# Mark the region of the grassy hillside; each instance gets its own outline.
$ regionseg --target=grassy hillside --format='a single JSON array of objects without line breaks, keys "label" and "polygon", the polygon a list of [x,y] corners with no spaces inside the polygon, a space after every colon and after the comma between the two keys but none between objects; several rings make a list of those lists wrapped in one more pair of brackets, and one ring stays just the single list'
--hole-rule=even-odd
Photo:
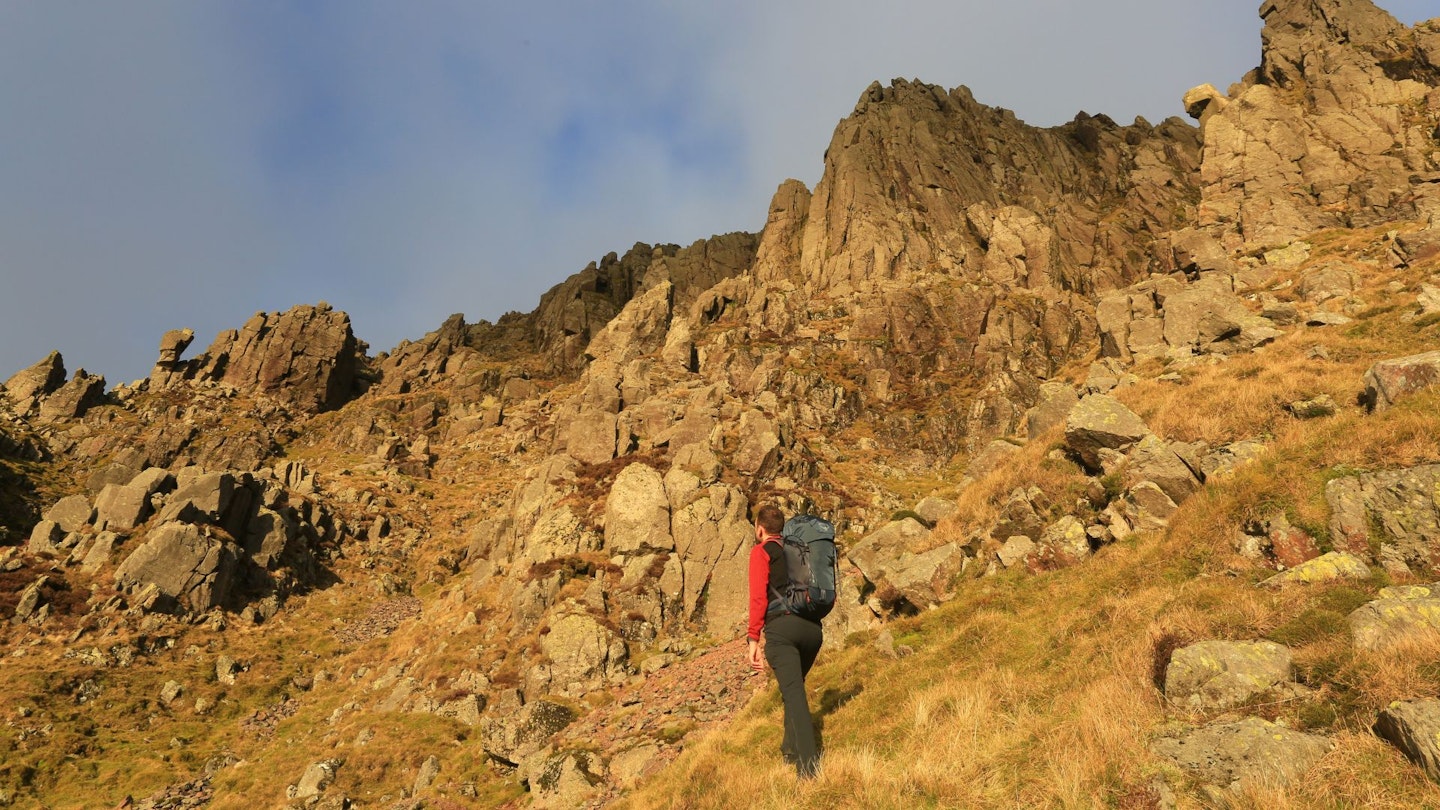
[{"label": "grassy hillside", "polygon": [[[1216,443],[1252,438],[1265,439],[1269,452],[1183,503],[1165,532],[1130,536],[1072,568],[1035,575],[1011,573],[964,582],[956,599],[936,609],[888,625],[899,657],[883,653],[873,631],[846,639],[843,650],[824,654],[808,682],[825,749],[822,774],[802,785],[779,759],[780,704],[774,688],[619,806],[709,808],[741,806],[823,808],[1008,807],[1133,808],[1213,806],[1190,777],[1149,750],[1150,739],[1168,728],[1248,715],[1331,736],[1337,745],[1303,780],[1286,788],[1252,789],[1233,800],[1234,807],[1440,808],[1440,786],[1369,730],[1378,711],[1394,700],[1440,696],[1440,635],[1379,653],[1353,649],[1344,617],[1393,581],[1377,565],[1368,580],[1276,590],[1256,586],[1275,571],[1237,554],[1235,540],[1250,522],[1282,513],[1330,550],[1325,482],[1340,475],[1440,461],[1440,393],[1421,393],[1384,412],[1368,413],[1356,403],[1364,371],[1374,361],[1440,347],[1440,317],[1411,318],[1413,291],[1433,267],[1372,274],[1355,296],[1370,303],[1349,326],[1295,330],[1259,353],[1180,371],[1181,381],[1153,379],[1168,370],[1156,362],[1138,369],[1143,382],[1113,392],[1167,439]],[[1270,639],[1293,649],[1298,680],[1311,691],[1303,697],[1257,703],[1223,714],[1199,714],[1168,704],[1160,688],[1170,654],[1177,646],[1208,639]],[[1084,490],[1081,470],[1054,457],[1059,434],[1051,434],[963,493],[960,508],[936,533],[954,537],[994,514],[1007,491],[1034,482],[1053,497]],[[1285,403],[1329,393],[1342,407],[1334,417],[1302,421],[1287,413]],[[1363,249],[1376,234],[1320,234],[1321,252]],[[1283,277],[1274,286],[1283,298],[1291,287]]]}]

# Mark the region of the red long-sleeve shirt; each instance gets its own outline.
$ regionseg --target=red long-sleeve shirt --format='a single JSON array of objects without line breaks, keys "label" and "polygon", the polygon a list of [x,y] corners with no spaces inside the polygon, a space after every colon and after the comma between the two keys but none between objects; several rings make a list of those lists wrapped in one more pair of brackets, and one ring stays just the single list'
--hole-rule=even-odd
[{"label": "red long-sleeve shirt", "polygon": [[788,582],[788,573],[785,565],[784,554],[778,538],[770,537],[765,542],[754,545],[751,551],[748,566],[749,600],[748,638],[760,641],[770,599],[769,586],[773,585],[782,589]]}]

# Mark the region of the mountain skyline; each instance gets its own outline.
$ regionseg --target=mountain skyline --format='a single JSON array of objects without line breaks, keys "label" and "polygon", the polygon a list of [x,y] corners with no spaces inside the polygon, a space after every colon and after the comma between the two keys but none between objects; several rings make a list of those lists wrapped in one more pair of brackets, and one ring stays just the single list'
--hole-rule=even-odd
[{"label": "mountain skyline", "polygon": [[[1002,8],[915,2],[898,11],[807,3],[682,10],[644,1],[579,11],[543,2],[516,9],[490,4],[312,4],[302,8],[147,3],[115,10],[20,3],[0,12],[0,104],[13,113],[0,128],[0,261],[6,293],[0,306],[0,379],[58,349],[71,372],[81,367],[119,384],[147,374],[164,330],[193,327],[197,351],[253,314],[323,300],[351,314],[356,334],[378,352],[421,336],[456,311],[473,321],[534,308],[542,292],[610,251],[624,252],[635,241],[688,243],[715,233],[760,229],[773,189],[789,176],[814,186],[831,130],[871,81],[901,77],[972,89],[977,98],[1040,125],[1059,125],[1081,111],[1127,121],[1181,115],[1180,95],[1204,81],[1223,88],[1253,66],[1260,23],[1253,3],[1228,0],[1199,9],[1171,3],[1135,10],[1113,1],[1078,10],[1059,1],[1031,0]],[[1420,1],[1383,4],[1405,24],[1426,14]]]}]

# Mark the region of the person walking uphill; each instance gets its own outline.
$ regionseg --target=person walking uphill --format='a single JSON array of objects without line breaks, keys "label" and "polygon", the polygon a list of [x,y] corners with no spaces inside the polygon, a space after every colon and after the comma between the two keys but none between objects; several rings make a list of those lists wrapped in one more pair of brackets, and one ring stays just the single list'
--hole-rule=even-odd
[{"label": "person walking uphill", "polygon": [[787,591],[789,583],[786,555],[782,546],[782,533],[785,523],[783,513],[775,505],[765,505],[758,510],[756,518],[756,541],[749,559],[749,595],[748,662],[752,669],[762,672],[761,641],[763,631],[763,653],[778,682],[784,709],[784,735],[781,750],[786,761],[795,764],[801,779],[815,776],[819,756],[805,688],[805,678],[814,663],[823,641],[821,625],[787,610],[780,595]]}]

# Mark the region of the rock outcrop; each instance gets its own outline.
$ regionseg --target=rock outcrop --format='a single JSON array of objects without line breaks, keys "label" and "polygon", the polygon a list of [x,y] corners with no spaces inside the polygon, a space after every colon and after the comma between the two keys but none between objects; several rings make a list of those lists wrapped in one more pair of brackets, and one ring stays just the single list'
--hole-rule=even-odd
[{"label": "rock outcrop", "polygon": [[203,355],[184,363],[178,359],[189,342],[185,330],[171,330],[162,339],[156,376],[151,383],[164,387],[181,379],[220,382],[242,391],[263,394],[312,413],[337,408],[359,393],[362,383],[359,373],[365,353],[352,332],[348,315],[323,303],[313,306],[298,306],[282,313],[257,313],[240,329],[221,332]]},{"label": "rock outcrop", "polygon": [[1227,248],[1278,246],[1326,227],[1364,227],[1390,220],[1427,218],[1440,210],[1440,185],[1429,180],[1438,171],[1434,135],[1440,116],[1440,57],[1431,44],[1435,36],[1430,28],[1407,29],[1368,0],[1268,0],[1261,6],[1263,55],[1261,66],[1233,88],[1222,102],[1205,105],[1201,119],[1204,142],[1200,225],[1219,233]]}]

